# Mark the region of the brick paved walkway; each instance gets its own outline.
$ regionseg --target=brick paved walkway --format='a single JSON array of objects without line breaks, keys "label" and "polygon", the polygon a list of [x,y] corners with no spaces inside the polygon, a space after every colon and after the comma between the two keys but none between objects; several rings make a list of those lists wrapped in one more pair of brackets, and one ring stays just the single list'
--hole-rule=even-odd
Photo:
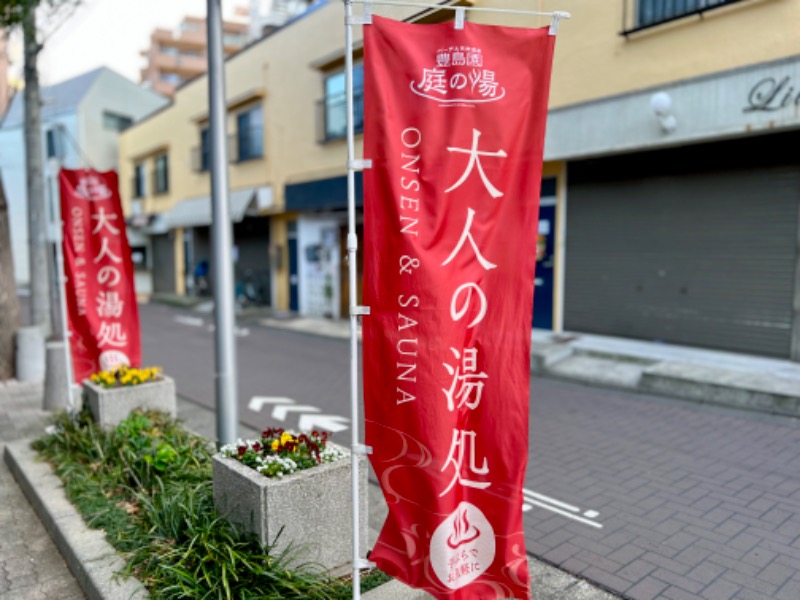
[{"label": "brick paved walkway", "polygon": [[597,529],[536,507],[525,515],[528,551],[567,570],[636,600],[666,599],[671,600],[800,600],[800,421],[651,398],[637,394],[589,388],[576,384],[536,379],[532,382],[533,421],[531,433],[534,460],[529,467],[527,484],[538,492],[599,513],[595,520],[604,526]]},{"label": "brick paved walkway", "polygon": [[[85,598],[79,586],[70,573],[62,557],[15,482],[4,461],[0,460],[0,600],[76,600]],[[41,411],[42,385],[9,381],[0,383],[0,455],[6,442],[34,436],[42,432],[47,422],[47,414]]]}]

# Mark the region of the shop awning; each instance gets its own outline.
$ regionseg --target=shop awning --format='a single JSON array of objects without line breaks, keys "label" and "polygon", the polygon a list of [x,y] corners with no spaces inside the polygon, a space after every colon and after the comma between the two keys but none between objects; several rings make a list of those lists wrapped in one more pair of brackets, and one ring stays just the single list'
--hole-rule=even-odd
[{"label": "shop awning", "polygon": [[[211,199],[209,195],[185,200],[177,203],[165,216],[166,225],[168,229],[208,226],[212,223]],[[231,220],[235,223],[241,222],[247,214],[258,214],[261,210],[272,207],[273,201],[273,195],[271,186],[254,188],[246,188],[229,192],[229,200]]]}]

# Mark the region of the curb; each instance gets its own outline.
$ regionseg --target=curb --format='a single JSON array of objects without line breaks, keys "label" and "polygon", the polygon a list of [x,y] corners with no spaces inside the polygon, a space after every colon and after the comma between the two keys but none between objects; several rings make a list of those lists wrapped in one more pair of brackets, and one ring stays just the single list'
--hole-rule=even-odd
[{"label": "curb", "polygon": [[124,578],[117,575],[126,565],[115,549],[106,541],[103,532],[88,528],[77,510],[66,497],[61,481],[53,472],[49,464],[37,461],[35,452],[30,446],[32,439],[27,439],[5,444],[4,459],[21,489],[65,560],[70,570],[89,600],[144,600],[150,597],[143,585],[135,578]]},{"label": "curb", "polygon": [[752,368],[734,368],[651,358],[642,358],[630,355],[594,351],[544,344],[531,348],[531,374],[539,376],[614,389],[625,390],[712,405],[792,417],[800,417],[800,379],[796,376],[757,371]]},{"label": "curb", "polygon": [[771,375],[758,373],[748,374],[725,369],[673,362],[656,364],[645,369],[642,374],[640,390],[699,402],[795,417],[800,416],[800,381],[784,380]]},{"label": "curb", "polygon": [[360,595],[363,600],[397,600],[402,598],[404,600],[428,600],[434,597],[423,591],[411,588],[397,580],[392,580],[384,584]]}]

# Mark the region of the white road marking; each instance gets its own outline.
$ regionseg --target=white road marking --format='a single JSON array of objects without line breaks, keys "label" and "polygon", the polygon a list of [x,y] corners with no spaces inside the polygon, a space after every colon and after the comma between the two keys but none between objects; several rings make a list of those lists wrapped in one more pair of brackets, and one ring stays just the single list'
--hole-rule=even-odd
[{"label": "white road marking", "polygon": [[593,510],[588,510],[581,516],[574,513],[580,513],[581,509],[574,506],[524,488],[523,489],[523,512],[528,512],[535,506],[546,509],[578,522],[600,529],[603,525],[591,519],[598,517],[600,512]]},{"label": "white road marking", "polygon": [[[249,328],[243,328],[235,327],[234,332],[236,336],[241,337],[245,337],[249,336],[250,332]],[[215,332],[215,325],[211,324],[207,328],[209,332]]]},{"label": "white road marking", "polygon": [[281,405],[286,404],[294,404],[294,400],[286,397],[276,397],[256,396],[251,398],[248,404],[249,409],[255,412],[259,412],[263,409],[264,405],[271,404]]},{"label": "white road marking", "polygon": [[349,419],[336,415],[327,415],[303,414],[300,418],[298,427],[302,431],[308,431],[318,429],[335,433],[349,429]]},{"label": "white road marking", "polygon": [[527,489],[523,488],[523,494],[531,498],[539,500],[559,507],[576,513],[581,512],[579,508],[565,503],[547,496],[537,493]]},{"label": "white road marking", "polygon": [[174,318],[175,321],[181,324],[197,327],[202,327],[204,323],[203,319],[199,317],[195,317],[186,315],[176,315]]},{"label": "white road marking", "polygon": [[283,405],[277,406],[273,409],[272,418],[281,421],[285,421],[289,412],[316,413],[320,413],[320,409],[316,407],[307,405]]},{"label": "white road marking", "polygon": [[558,508],[529,498],[527,501],[532,504],[551,511],[576,521],[599,529],[603,527],[603,525],[594,521],[578,516],[570,512],[565,511]]},{"label": "white road marking", "polygon": [[274,405],[271,417],[279,421],[285,421],[290,412],[300,412],[298,428],[300,431],[323,430],[335,433],[348,429],[350,420],[339,415],[319,414],[322,410],[318,407],[307,405],[297,405],[294,400],[287,397],[256,396],[251,398],[247,407],[254,412],[259,412],[267,405]]}]

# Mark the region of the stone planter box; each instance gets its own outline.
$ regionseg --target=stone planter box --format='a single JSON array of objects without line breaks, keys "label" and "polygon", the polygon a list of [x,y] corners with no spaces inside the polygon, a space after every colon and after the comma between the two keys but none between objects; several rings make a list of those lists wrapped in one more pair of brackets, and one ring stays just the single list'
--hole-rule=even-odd
[{"label": "stone planter box", "polygon": [[115,427],[133,411],[138,408],[168,413],[174,418],[177,414],[175,384],[174,380],[162,375],[163,379],[138,385],[107,389],[99,386],[88,380],[83,381],[84,400],[88,405],[95,420],[98,424],[105,428]]},{"label": "stone planter box", "polygon": [[[235,460],[217,454],[213,458],[213,495],[217,511],[232,522],[255,534],[263,546],[273,543],[280,532],[275,551],[280,552],[290,545],[298,550],[297,563],[313,562],[332,570],[352,563],[352,535],[351,458],[348,450],[338,446],[348,456],[332,463],[327,463],[280,478],[269,478]],[[359,541],[362,558],[367,548],[367,462],[365,458],[359,462],[359,530]]]}]

